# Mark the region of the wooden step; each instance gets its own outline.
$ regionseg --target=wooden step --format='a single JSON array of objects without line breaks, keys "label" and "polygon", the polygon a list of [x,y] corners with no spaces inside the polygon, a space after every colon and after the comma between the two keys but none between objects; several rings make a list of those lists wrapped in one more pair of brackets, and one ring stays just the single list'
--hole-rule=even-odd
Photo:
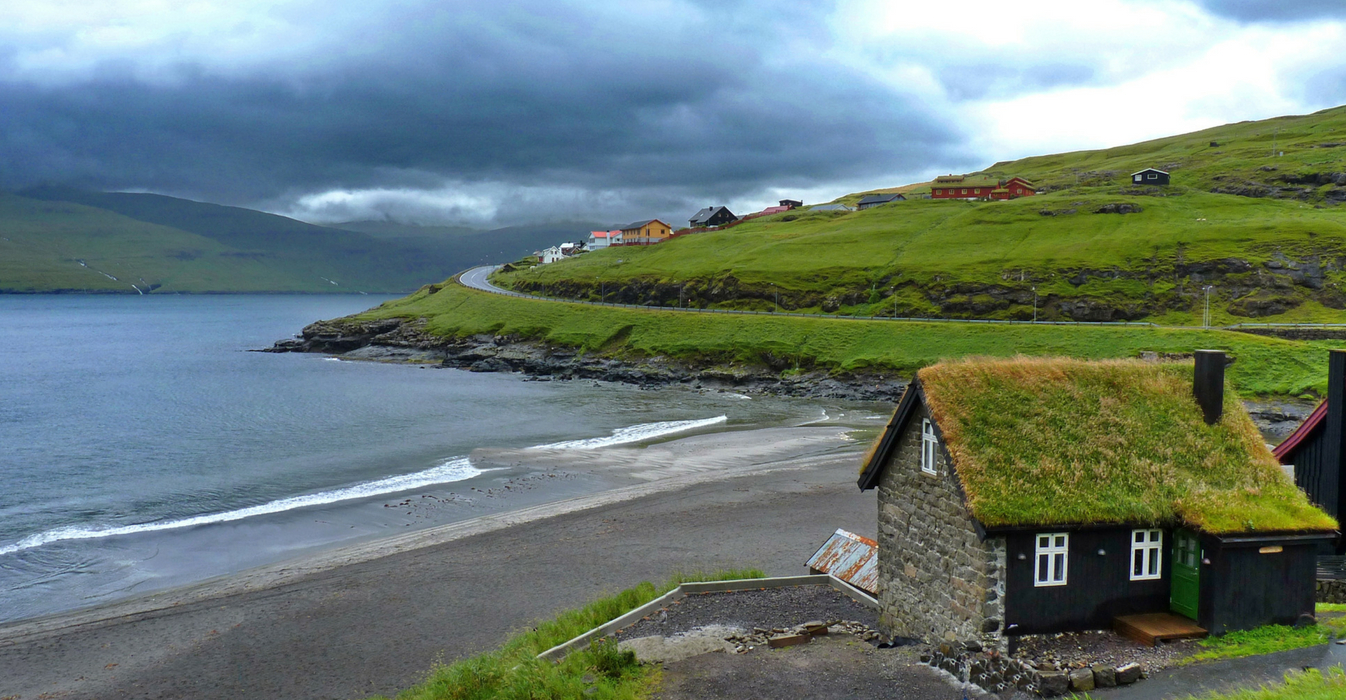
[{"label": "wooden step", "polygon": [[1208,631],[1198,626],[1190,619],[1170,613],[1149,613],[1114,617],[1114,630],[1120,635],[1152,647],[1159,641],[1167,642],[1179,639],[1202,638],[1208,635]]}]

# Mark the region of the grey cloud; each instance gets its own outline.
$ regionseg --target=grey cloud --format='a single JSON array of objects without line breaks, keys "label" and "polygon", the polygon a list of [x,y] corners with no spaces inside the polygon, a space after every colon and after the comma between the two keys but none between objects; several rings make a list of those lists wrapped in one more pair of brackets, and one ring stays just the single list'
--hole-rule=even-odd
[{"label": "grey cloud", "polygon": [[1288,22],[1328,18],[1346,18],[1346,3],[1335,0],[1198,0],[1198,4],[1214,14],[1245,22]]},{"label": "grey cloud", "polygon": [[[958,161],[959,135],[928,108],[851,69],[834,67],[809,55],[764,58],[784,21],[750,19],[731,27],[713,12],[708,20],[636,33],[615,18],[591,12],[451,7],[425,2],[417,22],[399,21],[397,34],[371,27],[360,52],[316,58],[308,65],[275,65],[264,75],[226,77],[201,65],[185,65],[172,79],[152,83],[127,77],[130,71],[110,70],[73,85],[0,84],[0,186],[14,188],[48,181],[103,188],[139,188],[244,204],[336,188],[402,187],[432,189],[450,181],[617,192],[636,207],[671,199],[729,198],[770,186],[795,186],[920,169],[931,156]],[[787,6],[799,13],[815,11],[808,2]]]}]

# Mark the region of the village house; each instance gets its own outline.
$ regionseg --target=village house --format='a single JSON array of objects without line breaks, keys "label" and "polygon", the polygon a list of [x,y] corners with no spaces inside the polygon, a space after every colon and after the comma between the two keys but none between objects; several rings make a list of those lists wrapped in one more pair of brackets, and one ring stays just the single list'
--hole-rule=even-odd
[{"label": "village house", "polygon": [[897,201],[905,201],[905,197],[897,193],[884,193],[882,194],[873,194],[863,197],[857,204],[858,209],[863,210],[888,204]]},{"label": "village house", "polygon": [[690,227],[695,228],[701,228],[719,226],[735,221],[737,218],[727,207],[721,206],[711,206],[699,210],[689,221]]},{"label": "village house", "polygon": [[982,175],[948,175],[935,177],[930,196],[934,199],[963,199],[970,200],[983,199],[1004,200],[1036,195],[1036,185],[1020,177],[1013,177],[1007,180],[1000,180]]},{"label": "village house", "polygon": [[[1273,453],[1312,502],[1334,517],[1340,518],[1346,505],[1346,481],[1343,477],[1343,462],[1346,458],[1346,350],[1330,350],[1329,355],[1327,396],[1298,428],[1274,449]],[[1341,554],[1346,544],[1339,543],[1336,553]]]},{"label": "village house", "polygon": [[783,199],[778,202],[779,206],[789,209],[799,208],[803,206],[803,202],[800,200]]},{"label": "village house", "polygon": [[612,245],[620,245],[622,240],[622,230],[613,230],[611,231],[591,231],[585,246],[591,251],[606,248]]},{"label": "village house", "polygon": [[619,231],[621,238],[620,245],[626,246],[635,245],[649,245],[656,244],[668,239],[672,233],[672,229],[670,225],[657,219],[634,222],[622,227]]},{"label": "village house", "polygon": [[560,246],[552,246],[534,253],[539,259],[539,264],[549,264],[560,260],[567,256],[562,251]]},{"label": "village house", "polygon": [[1148,168],[1131,174],[1132,184],[1138,184],[1160,186],[1166,186],[1170,184],[1170,175],[1168,172],[1154,168]]},{"label": "village house", "polygon": [[847,212],[854,211],[855,209],[844,204],[838,203],[831,203],[827,204],[814,205],[810,207],[810,211],[838,211]]},{"label": "village house", "polygon": [[1279,467],[1239,400],[1224,389],[1224,353],[1198,350],[1195,366],[1170,363],[1025,358],[942,363],[918,371],[887,426],[866,457],[858,484],[862,490],[877,488],[880,627],[890,635],[938,641],[976,641],[989,648],[1007,650],[1017,635],[1114,628],[1125,633],[1148,633],[1154,620],[1195,635],[1295,623],[1315,610],[1315,552],[1336,539],[1337,522],[1313,505]]}]

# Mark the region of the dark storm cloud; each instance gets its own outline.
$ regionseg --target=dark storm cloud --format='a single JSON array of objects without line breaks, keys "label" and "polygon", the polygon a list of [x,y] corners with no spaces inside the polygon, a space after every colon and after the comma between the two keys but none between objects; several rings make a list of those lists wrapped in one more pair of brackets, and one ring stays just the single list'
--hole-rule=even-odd
[{"label": "dark storm cloud", "polygon": [[1341,19],[1346,17],[1346,4],[1339,0],[1198,0],[1198,4],[1215,14],[1246,22],[1286,22],[1330,18]]},{"label": "dark storm cloud", "polygon": [[[767,57],[768,51],[786,41],[819,51],[818,38],[792,21],[729,26],[720,14],[663,28],[580,11],[448,8],[426,2],[421,12],[402,16],[394,28],[368,27],[358,50],[339,51],[298,66],[282,63],[241,76],[199,65],[180,66],[165,78],[145,81],[114,65],[80,81],[56,85],[9,81],[0,85],[0,187],[16,188],[46,181],[104,188],[139,188],[187,194],[220,201],[246,202],[335,188],[432,187],[446,180],[640,191],[663,187],[677,192],[738,194],[774,185],[797,186],[917,168],[933,154],[953,155],[958,135],[923,106],[856,71],[830,65],[807,52]],[[814,11],[811,3],[784,4],[788,15]]]}]

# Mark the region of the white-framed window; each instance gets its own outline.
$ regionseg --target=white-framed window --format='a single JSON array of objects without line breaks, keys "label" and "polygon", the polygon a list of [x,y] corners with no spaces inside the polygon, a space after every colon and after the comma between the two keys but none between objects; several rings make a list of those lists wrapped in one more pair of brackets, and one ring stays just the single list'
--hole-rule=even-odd
[{"label": "white-framed window", "polygon": [[1147,173],[1146,175],[1147,179],[1157,179],[1157,174],[1155,173]]},{"label": "white-framed window", "polygon": [[962,189],[961,192],[961,194],[967,194],[967,190],[966,189]]},{"label": "white-framed window", "polygon": [[938,438],[935,433],[933,423],[928,419],[923,419],[922,426],[922,438],[921,471],[930,474],[937,474],[936,458],[938,447]]},{"label": "white-framed window", "polygon": [[1134,181],[1137,182],[1141,182],[1142,180],[1142,175],[1138,174],[1134,176]]},{"label": "white-framed window", "polygon": [[1068,533],[1046,533],[1036,535],[1035,558],[1035,587],[1067,585],[1068,546]]},{"label": "white-framed window", "polygon": [[1131,580],[1148,580],[1161,578],[1161,571],[1163,536],[1163,531],[1159,529],[1133,530],[1131,549]]}]

